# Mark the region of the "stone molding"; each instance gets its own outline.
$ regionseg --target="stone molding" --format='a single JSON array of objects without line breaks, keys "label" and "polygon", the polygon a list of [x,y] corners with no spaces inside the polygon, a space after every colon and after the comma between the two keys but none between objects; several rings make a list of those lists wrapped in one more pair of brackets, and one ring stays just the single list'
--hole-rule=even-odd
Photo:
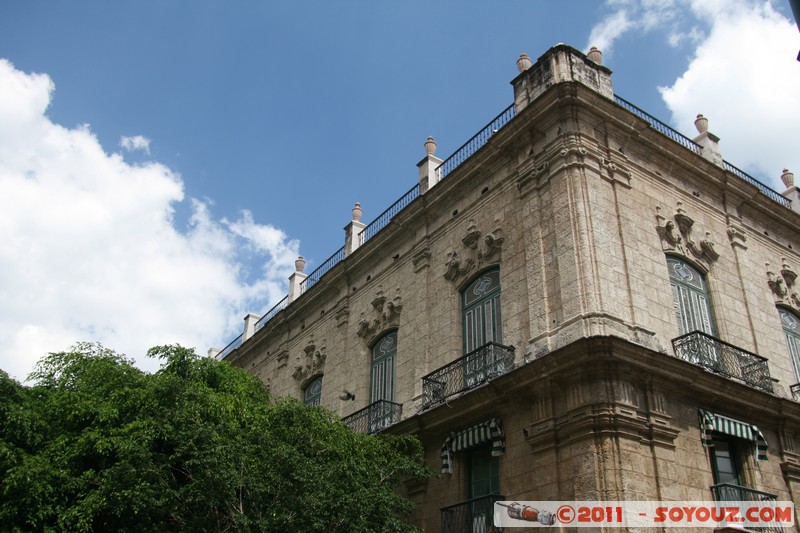
[{"label": "stone molding", "polygon": [[656,206],[657,231],[661,241],[663,252],[676,253],[695,260],[708,267],[718,260],[719,256],[715,249],[715,245],[710,239],[710,232],[705,232],[705,239],[698,242],[694,240],[692,234],[695,222],[682,207],[682,202],[678,202],[676,211],[672,219],[668,219],[661,215],[661,208]]},{"label": "stone molding", "polygon": [[504,240],[503,231],[498,227],[490,232],[482,235],[475,224],[474,220],[470,220],[465,234],[461,240],[462,246],[447,253],[444,275],[445,279],[456,285],[473,271],[495,261],[501,250]]}]

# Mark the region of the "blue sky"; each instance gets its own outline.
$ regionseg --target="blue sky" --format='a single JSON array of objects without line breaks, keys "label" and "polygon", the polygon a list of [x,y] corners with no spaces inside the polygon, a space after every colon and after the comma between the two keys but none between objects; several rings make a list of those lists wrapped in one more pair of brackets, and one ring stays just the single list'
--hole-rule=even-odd
[{"label": "blue sky", "polygon": [[0,232],[0,341],[5,346],[0,367],[22,380],[40,356],[82,340],[98,340],[137,359],[144,369],[158,366],[142,357],[148,345],[179,342],[204,352],[238,335],[246,312],[262,313],[284,295],[295,256],[304,255],[308,273],[343,244],[343,229],[357,200],[368,223],[414,184],[425,137],[433,134],[444,159],[511,102],[516,58],[525,51],[534,59],[560,41],[584,50],[597,44],[612,71],[615,92],[691,137],[695,113],[708,115],[711,130],[722,138],[723,157],[777,188],[782,167],[800,172],[798,145],[800,66],[795,59],[800,41],[787,1],[715,0],[502,1],[382,2],[355,1],[253,2],[191,1],[47,2],[6,0],[0,7]]}]

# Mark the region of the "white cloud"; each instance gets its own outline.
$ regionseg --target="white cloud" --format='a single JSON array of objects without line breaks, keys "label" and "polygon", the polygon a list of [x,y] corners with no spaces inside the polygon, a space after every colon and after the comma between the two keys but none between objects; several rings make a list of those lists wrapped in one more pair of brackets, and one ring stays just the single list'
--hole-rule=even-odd
[{"label": "white cloud", "polygon": [[151,140],[141,135],[137,135],[133,136],[122,136],[119,143],[119,146],[129,152],[138,151],[142,151],[147,154],[151,153],[149,149]]},{"label": "white cloud", "polygon": [[591,31],[589,45],[598,46],[606,55],[625,34],[635,37],[651,32],[662,34],[667,45],[676,47],[688,44],[694,46],[685,70],[671,85],[659,89],[672,115],[672,125],[691,137],[695,115],[702,112],[710,121],[710,130],[721,138],[721,148],[725,159],[754,174],[778,190],[784,190],[778,178],[784,166],[800,173],[800,153],[796,148],[797,140],[796,125],[800,120],[800,106],[796,103],[800,90],[800,70],[797,63],[798,36],[796,26],[772,8],[768,0],[608,0],[605,5],[609,13]]},{"label": "white cloud", "polygon": [[[47,76],[22,73],[5,60],[0,60],[0,287],[0,343],[3,347],[0,368],[22,380],[45,352],[65,349],[78,340],[95,340],[137,359],[139,366],[153,371],[159,363],[142,358],[148,346],[178,342],[203,352],[210,346],[222,346],[241,329],[243,309],[262,311],[285,293],[285,281],[298,254],[298,244],[275,227],[257,224],[246,211],[235,221],[215,221],[206,202],[190,198],[192,213],[189,230],[182,234],[172,223],[173,205],[185,200],[181,177],[159,163],[131,166],[118,154],[107,154],[87,126],[69,129],[53,123],[45,114],[55,86]],[[252,282],[244,281],[246,264],[255,259],[265,265]]]},{"label": "white cloud", "polygon": [[795,59],[798,46],[797,27],[766,4],[751,2],[706,2],[692,2],[693,12],[710,26],[707,36],[702,40],[685,72],[671,86],[661,89],[662,95],[672,114],[673,123],[688,130],[697,113],[703,113],[710,120],[709,129],[721,138],[720,144],[725,158],[733,163],[769,180],[768,184],[780,191],[784,188],[778,179],[784,166],[800,173],[800,153],[797,149],[797,125],[800,121],[798,98],[800,94],[800,66]]}]

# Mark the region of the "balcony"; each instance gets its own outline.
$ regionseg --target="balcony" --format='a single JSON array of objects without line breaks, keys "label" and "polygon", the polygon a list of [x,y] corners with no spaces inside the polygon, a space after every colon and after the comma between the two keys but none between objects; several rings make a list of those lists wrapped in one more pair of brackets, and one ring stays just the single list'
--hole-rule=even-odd
[{"label": "balcony", "polygon": [[442,402],[449,397],[476,387],[500,375],[504,374],[513,368],[515,352],[514,346],[506,346],[491,342],[430,373],[422,378],[423,384],[423,410]]},{"label": "balcony", "polygon": [[[711,486],[715,501],[720,502],[752,502],[756,503],[773,502],[777,501],[776,495],[728,483]],[[784,530],[776,526],[774,527],[768,527],[748,528],[749,531],[757,531],[767,533],[777,533]],[[737,524],[740,529],[742,524]]]},{"label": "balcony", "polygon": [[699,331],[695,331],[688,334],[675,338],[672,342],[675,354],[679,358],[729,378],[741,381],[750,386],[774,394],[774,385],[769,370],[767,359],[742,349]]},{"label": "balcony", "polygon": [[355,432],[362,433],[374,434],[400,421],[402,414],[402,404],[395,403],[385,400],[379,400],[360,410],[342,419],[343,423]]},{"label": "balcony", "polygon": [[488,495],[446,507],[441,509],[441,533],[489,533],[500,532],[503,530],[493,525],[493,510],[495,501],[503,501],[504,497],[500,495]]}]

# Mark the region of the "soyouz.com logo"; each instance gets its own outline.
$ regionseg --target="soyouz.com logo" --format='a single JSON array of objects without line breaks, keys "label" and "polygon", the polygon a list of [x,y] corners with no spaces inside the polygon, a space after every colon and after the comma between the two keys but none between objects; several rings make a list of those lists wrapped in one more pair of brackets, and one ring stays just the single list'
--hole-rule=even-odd
[{"label": "soyouz.com logo", "polygon": [[629,501],[625,502],[567,501],[499,501],[494,504],[493,524],[498,527],[550,527],[554,526],[587,527],[609,526],[614,527],[695,527],[779,528],[795,526],[794,504],[789,501],[766,501],[762,502],[742,501],[725,502],[705,501]]}]

